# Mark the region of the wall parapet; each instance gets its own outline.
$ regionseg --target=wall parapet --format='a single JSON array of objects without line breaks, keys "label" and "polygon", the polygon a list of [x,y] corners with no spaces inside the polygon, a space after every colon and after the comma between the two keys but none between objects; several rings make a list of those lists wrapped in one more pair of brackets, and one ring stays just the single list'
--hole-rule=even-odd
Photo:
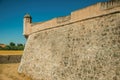
[{"label": "wall parapet", "polygon": [[67,16],[65,16],[56,18],[57,20],[58,25],[60,23],[62,23],[68,21],[71,19],[71,15]]},{"label": "wall parapet", "polygon": [[119,6],[120,5],[120,1],[118,0],[114,1],[104,2],[101,3],[101,9],[104,9],[102,10],[107,9],[108,9]]},{"label": "wall parapet", "polygon": [[36,24],[32,23],[29,23],[32,25],[29,25],[29,28],[27,27],[28,34],[26,35],[29,35],[38,31],[42,31],[48,29],[54,28],[62,25],[69,24],[74,22],[83,20],[96,17],[99,16],[100,16],[116,12],[120,11],[120,1],[111,1],[107,2],[101,2],[91,6],[89,6],[85,8],[71,12],[71,14],[67,16],[62,17],[58,17],[44,22],[34,23]]}]

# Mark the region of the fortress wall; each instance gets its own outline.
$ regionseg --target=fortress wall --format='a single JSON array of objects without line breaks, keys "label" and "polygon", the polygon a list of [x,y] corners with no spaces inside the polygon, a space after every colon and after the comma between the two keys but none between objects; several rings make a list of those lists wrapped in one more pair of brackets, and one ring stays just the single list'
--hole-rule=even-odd
[{"label": "fortress wall", "polygon": [[56,20],[56,18],[53,19],[48,21],[38,24],[32,26],[32,32],[36,32],[37,31],[42,30],[53,27],[53,26],[57,25]]},{"label": "fortress wall", "polygon": [[96,17],[101,16],[112,13],[119,11],[120,11],[120,4],[119,6],[120,1],[116,2],[112,2],[98,3],[94,5],[88,7],[78,10],[77,10],[73,12],[68,16],[60,17],[56,18],[43,22],[37,24],[31,23],[31,25],[27,31],[29,34],[26,35],[29,35],[35,32],[43,30],[52,28],[62,26],[60,25],[65,25],[71,23],[82,20],[86,20],[87,19]]},{"label": "fortress wall", "polygon": [[[60,25],[59,27],[48,29],[43,30],[30,34],[25,47],[24,53],[22,57],[21,63],[19,67],[19,72],[30,76],[35,80],[120,80],[120,14],[119,9],[118,11],[111,14],[109,14],[102,16],[86,19],[88,20],[79,21],[72,23],[64,25]],[[55,22],[52,19],[51,24],[48,25],[52,25],[52,21]],[[76,20],[77,16],[75,19]],[[47,26],[47,21],[46,24]]]},{"label": "fortress wall", "polygon": [[[33,79],[34,80],[119,80],[120,78],[120,5],[120,1],[116,2],[112,2],[99,3],[83,9],[72,12],[70,15],[56,18],[53,19],[48,21],[39,23],[37,24],[31,23],[25,28],[28,36],[27,43],[26,42],[24,53],[22,57],[21,63],[19,67],[18,71],[32,77]],[[29,18],[28,21],[30,21]],[[26,16],[29,17],[31,16]]]}]

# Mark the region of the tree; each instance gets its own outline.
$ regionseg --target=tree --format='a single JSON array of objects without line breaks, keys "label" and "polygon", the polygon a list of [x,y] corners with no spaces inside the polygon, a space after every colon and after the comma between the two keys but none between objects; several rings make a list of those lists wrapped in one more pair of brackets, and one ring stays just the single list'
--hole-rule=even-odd
[{"label": "tree", "polygon": [[0,47],[0,50],[24,50],[24,45],[20,43],[16,45],[14,42],[10,42],[8,46],[7,44],[7,46],[3,48],[4,47]]},{"label": "tree", "polygon": [[10,45],[11,46],[15,46],[15,43],[14,42],[10,42],[9,46]]},{"label": "tree", "polygon": [[0,50],[2,50],[3,49],[0,45]]},{"label": "tree", "polygon": [[20,43],[21,44],[17,44],[17,49],[20,50],[24,50],[24,45]]},{"label": "tree", "polygon": [[8,45],[4,48],[2,49],[6,50],[10,50],[12,48]]},{"label": "tree", "polygon": [[20,43],[21,44],[17,44],[18,48],[20,46],[24,46],[24,45]]}]

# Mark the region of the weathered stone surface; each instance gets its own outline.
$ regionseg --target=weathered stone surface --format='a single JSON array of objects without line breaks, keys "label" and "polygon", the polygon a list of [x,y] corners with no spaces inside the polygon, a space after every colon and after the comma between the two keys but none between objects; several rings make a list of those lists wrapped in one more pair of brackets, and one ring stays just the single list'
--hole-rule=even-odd
[{"label": "weathered stone surface", "polygon": [[76,22],[71,24],[65,25],[62,27],[54,28],[43,31],[37,32],[30,35],[27,41],[19,70],[19,72],[22,72],[30,76],[35,80],[119,80],[120,78],[120,27],[120,13],[118,12],[119,13],[110,14],[103,16],[98,17],[91,19]]},{"label": "weathered stone surface", "polygon": [[21,60],[21,56],[23,55],[0,55],[0,64],[15,63],[19,63]]},{"label": "weathered stone surface", "polygon": [[21,73],[23,73],[30,76],[35,80],[120,80],[120,27],[120,1],[109,1],[111,2],[107,2],[101,3],[88,7],[84,9],[75,11],[71,13],[71,15],[63,17],[59,17],[45,22],[39,23],[32,23],[32,22],[31,18],[27,17],[24,18],[24,34],[27,38],[28,37],[23,56],[22,57],[21,63],[18,70]]}]

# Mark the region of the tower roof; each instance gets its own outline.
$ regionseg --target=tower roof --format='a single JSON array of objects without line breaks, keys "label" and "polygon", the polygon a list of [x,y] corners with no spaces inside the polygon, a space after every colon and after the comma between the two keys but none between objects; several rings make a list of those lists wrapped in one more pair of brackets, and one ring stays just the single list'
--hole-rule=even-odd
[{"label": "tower roof", "polygon": [[31,18],[31,17],[28,13],[23,17],[26,18]]}]

